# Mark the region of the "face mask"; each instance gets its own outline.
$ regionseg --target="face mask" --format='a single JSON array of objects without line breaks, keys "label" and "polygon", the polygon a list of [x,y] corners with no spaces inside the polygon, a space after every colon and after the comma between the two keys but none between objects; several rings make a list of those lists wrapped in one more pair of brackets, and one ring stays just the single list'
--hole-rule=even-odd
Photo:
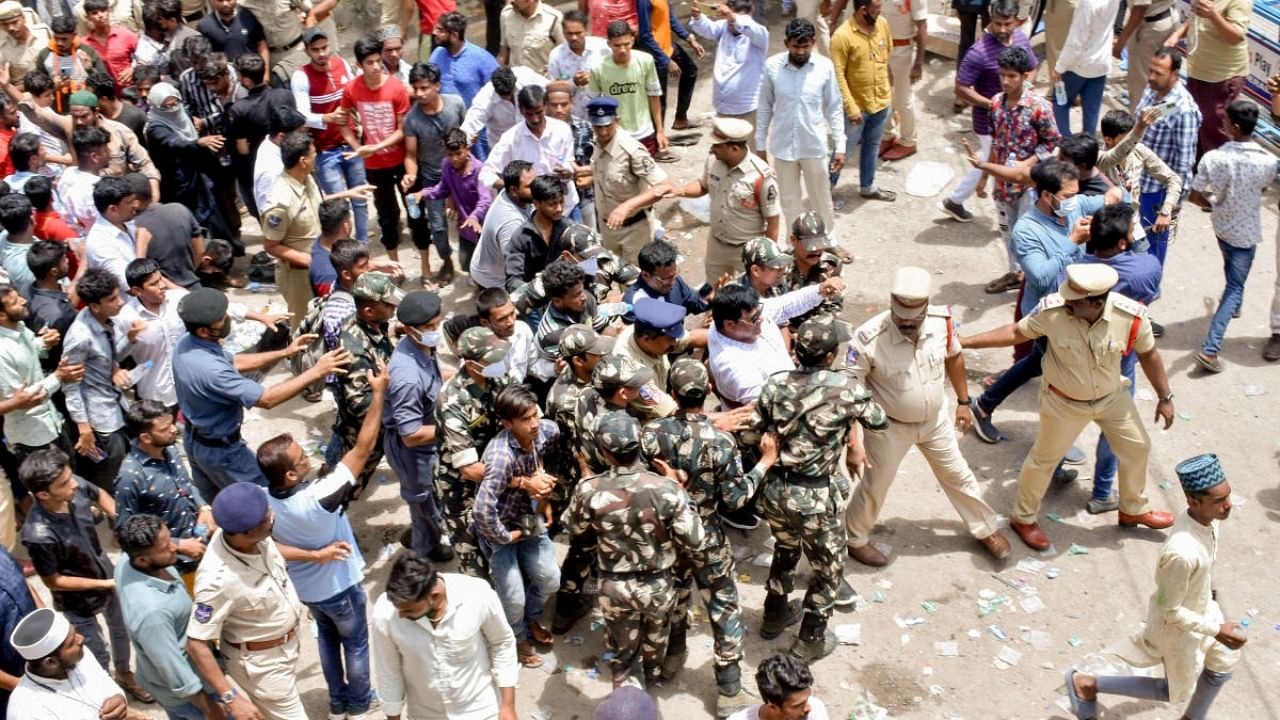
[{"label": "face mask", "polygon": [[434,348],[438,346],[441,340],[441,332],[438,330],[430,330],[428,331],[415,332],[416,340],[423,346]]},{"label": "face mask", "polygon": [[578,267],[582,269],[585,274],[589,276],[593,276],[597,274],[598,270],[598,258],[592,257],[577,263]]},{"label": "face mask", "polygon": [[229,318],[225,319],[221,328],[213,332],[213,336],[219,339],[223,339],[229,336],[231,333],[232,326]]},{"label": "face mask", "polygon": [[1060,218],[1065,218],[1079,210],[1079,196],[1073,196],[1064,200],[1059,200],[1059,206],[1055,209],[1054,214]]},{"label": "face mask", "polygon": [[506,363],[504,359],[486,366],[481,371],[482,376],[488,379],[497,379],[503,377],[506,373]]}]

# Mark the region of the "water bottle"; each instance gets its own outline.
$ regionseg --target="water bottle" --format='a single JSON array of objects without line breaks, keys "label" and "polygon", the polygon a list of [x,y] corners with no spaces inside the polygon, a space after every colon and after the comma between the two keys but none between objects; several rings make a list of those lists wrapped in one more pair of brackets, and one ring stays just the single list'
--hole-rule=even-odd
[{"label": "water bottle", "polygon": [[1057,105],[1064,106],[1067,104],[1067,95],[1064,81],[1059,80],[1054,83],[1054,89],[1055,101]]},{"label": "water bottle", "polygon": [[195,529],[195,536],[203,542],[209,534],[209,526],[205,523],[199,523]]},{"label": "water bottle", "polygon": [[405,195],[405,200],[406,210],[409,218],[413,220],[421,219],[421,214],[420,196],[416,193]]},{"label": "water bottle", "polygon": [[129,379],[127,387],[134,387],[142,378],[154,365],[154,361],[148,360],[142,364],[136,367],[129,373]]},{"label": "water bottle", "polygon": [[632,304],[625,302],[611,302],[598,305],[596,316],[600,318],[611,318],[623,315],[632,310]]}]

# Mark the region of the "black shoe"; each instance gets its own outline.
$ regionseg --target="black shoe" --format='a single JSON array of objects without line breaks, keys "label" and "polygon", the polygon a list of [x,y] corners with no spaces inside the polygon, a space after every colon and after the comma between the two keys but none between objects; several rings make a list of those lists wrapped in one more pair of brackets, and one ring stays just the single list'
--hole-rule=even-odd
[{"label": "black shoe", "polygon": [[454,559],[455,554],[451,546],[447,545],[439,544],[428,553],[428,557],[433,563],[442,564],[450,562]]},{"label": "black shoe", "polygon": [[974,216],[964,207],[962,203],[956,203],[946,198],[938,206],[943,212],[958,222],[965,223],[969,223],[974,220]]},{"label": "black shoe", "polygon": [[412,533],[411,528],[407,527],[399,534],[399,544],[405,548],[412,548]]},{"label": "black shoe", "polygon": [[1079,476],[1078,470],[1070,469],[1060,466],[1055,469],[1052,479],[1053,483],[1063,485],[1069,484],[1075,481]]},{"label": "black shoe", "polygon": [[973,420],[974,418],[973,429],[976,435],[984,442],[990,444],[994,444],[999,442],[1005,438],[996,427],[991,419],[991,415],[983,411],[978,403],[976,402],[971,405]]},{"label": "black shoe", "polygon": [[760,634],[763,639],[771,640],[781,635],[785,628],[799,623],[804,614],[802,604],[799,600],[794,600],[787,603],[774,617],[770,617],[769,609],[766,607],[766,613],[760,628]]},{"label": "black shoe", "polygon": [[1161,324],[1154,321],[1150,321],[1153,336],[1157,338],[1163,337],[1165,333],[1165,327]]},{"label": "black shoe", "polygon": [[847,607],[855,605],[856,601],[860,596],[846,578],[842,577],[835,597],[834,604],[837,607]]},{"label": "black shoe", "polygon": [[753,530],[759,526],[759,517],[748,507],[734,511],[721,510],[720,515],[721,521],[726,525],[740,530],[747,531]]},{"label": "black shoe", "polygon": [[555,614],[550,628],[553,635],[562,635],[570,631],[577,621],[589,613],[590,609],[590,604],[585,597],[579,594],[557,593]]}]

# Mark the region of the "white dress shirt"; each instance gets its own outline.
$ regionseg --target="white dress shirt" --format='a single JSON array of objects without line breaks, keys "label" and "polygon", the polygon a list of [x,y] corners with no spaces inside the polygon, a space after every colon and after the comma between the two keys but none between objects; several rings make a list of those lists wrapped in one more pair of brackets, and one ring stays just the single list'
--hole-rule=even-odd
[{"label": "white dress shirt", "polygon": [[437,625],[425,617],[413,621],[402,617],[385,593],[376,600],[371,617],[371,640],[378,692],[384,715],[408,716],[418,720],[491,720],[497,716],[499,707],[499,688],[514,688],[518,680],[515,639],[497,594],[482,580],[454,573],[440,573],[447,595],[447,610]]},{"label": "white dress shirt", "polygon": [[1113,25],[1119,9],[1120,0],[1080,0],[1073,14],[1067,38],[1057,58],[1054,69],[1060,74],[1070,71],[1083,78],[1105,77],[1110,69],[1112,54]]},{"label": "white dress shirt", "polygon": [[63,217],[70,226],[83,237],[87,234],[99,216],[93,201],[92,194],[100,176],[85,172],[74,166],[70,166],[63,173],[57,185],[57,194],[63,208]]},{"label": "white dress shirt", "polygon": [[[766,148],[771,160],[794,161],[829,157],[832,146],[842,152],[845,147],[844,116],[843,103],[832,62],[827,58],[814,53],[807,64],[799,69],[789,62],[789,53],[782,52],[767,59],[759,91],[756,130],[756,147]],[[832,137],[829,145],[828,132]]]},{"label": "white dress shirt", "polygon": [[86,237],[86,260],[88,268],[105,268],[117,277],[122,297],[127,297],[128,289],[126,278],[126,269],[129,263],[136,259],[136,227],[133,221],[127,222],[124,231],[99,214]]},{"label": "white dress shirt", "polygon": [[555,377],[554,362],[543,357],[536,344],[533,329],[524,321],[516,321],[514,334],[508,340],[511,347],[507,355],[508,374],[522,383],[529,375],[544,381]]},{"label": "white dress shirt", "polygon": [[68,671],[68,677],[64,680],[40,677],[34,677],[29,673],[23,675],[10,696],[8,706],[8,720],[98,720],[101,705],[112,696],[123,696],[123,691],[102,668],[91,653],[86,652],[74,668]]},{"label": "white dress shirt", "polygon": [[[523,160],[532,163],[534,175],[553,174],[556,168],[571,168],[574,160],[574,145],[571,127],[567,123],[547,116],[541,138],[534,136],[523,120],[509,129],[497,140],[490,134],[492,148],[480,171],[479,180],[485,186],[491,188],[500,180],[503,170],[513,160]],[[565,182],[566,191],[563,215],[568,216],[576,206],[579,198],[575,183]]]},{"label": "white dress shirt", "polygon": [[150,360],[154,365],[136,383],[137,396],[141,399],[154,400],[168,407],[177,404],[176,389],[174,382],[172,364],[173,350],[177,343],[186,333],[186,328],[177,311],[180,299],[188,293],[185,289],[171,288],[166,291],[166,298],[156,313],[149,310],[135,297],[128,302],[140,319],[147,323],[147,329],[138,335],[132,345],[131,354],[140,365]]},{"label": "white dress shirt", "polygon": [[821,303],[822,296],[817,285],[810,285],[777,297],[763,299],[761,333],[753,343],[743,343],[722,334],[713,326],[709,331],[708,346],[711,372],[718,394],[738,404],[747,404],[755,401],[772,373],[796,369],[778,325],[817,307]]},{"label": "white dress shirt", "polygon": [[265,208],[270,194],[276,183],[283,174],[284,170],[280,146],[269,139],[265,139],[259,146],[255,156],[253,174],[253,193],[258,208]]},{"label": "white dress shirt", "polygon": [[591,98],[587,85],[580,86],[574,83],[574,77],[578,72],[593,70],[603,58],[610,56],[611,52],[604,38],[589,35],[586,39],[584,50],[581,55],[573,52],[567,42],[553,48],[549,56],[547,74],[551,80],[563,80],[574,84],[572,97],[573,101],[572,116],[583,120],[587,119],[586,107]]},{"label": "white dress shirt", "polygon": [[512,101],[507,101],[496,94],[491,81],[485,84],[476,95],[464,119],[461,129],[466,132],[469,138],[477,136],[482,129],[486,129],[491,147],[507,130],[519,124],[523,124],[523,119],[515,103],[515,98],[523,87],[536,84],[545,88],[548,83],[548,79],[529,68],[521,66],[512,67],[516,80]]},{"label": "white dress shirt", "polygon": [[689,27],[694,33],[717,42],[713,75],[713,106],[717,113],[724,115],[743,115],[756,110],[769,42],[769,32],[764,26],[753,20],[749,14],[734,14],[734,33],[727,20],[710,20],[705,14],[691,20]]}]

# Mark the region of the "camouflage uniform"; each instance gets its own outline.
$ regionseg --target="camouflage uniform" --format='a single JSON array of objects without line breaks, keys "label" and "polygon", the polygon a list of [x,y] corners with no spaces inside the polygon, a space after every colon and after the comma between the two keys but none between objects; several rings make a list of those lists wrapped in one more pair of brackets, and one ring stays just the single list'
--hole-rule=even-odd
[{"label": "camouflage uniform", "polygon": [[[830,278],[841,276],[842,262],[835,254],[825,251],[837,247],[835,239],[826,232],[825,225],[815,212],[810,211],[801,215],[793,224],[793,235],[799,246],[798,250],[806,252],[822,252],[817,264],[810,268],[808,272],[802,272],[794,259],[779,285],[784,293],[811,285],[817,285]],[[818,307],[791,320],[790,327],[796,331],[807,319],[822,318],[831,321],[840,318],[843,308],[843,296],[825,298]]]},{"label": "camouflage uniform", "polygon": [[[471,529],[471,512],[479,483],[466,480],[461,474],[461,468],[480,461],[484,446],[500,431],[500,423],[493,409],[496,396],[505,383],[502,379],[486,379],[477,382],[464,367],[443,386],[437,399],[435,419],[440,437],[440,458],[435,479],[437,495],[440,499],[447,529],[454,550],[458,557],[460,571],[471,576],[488,579],[488,566]],[[486,328],[474,327],[463,332],[456,343],[459,357],[488,365],[501,362],[510,346]]]},{"label": "camouflage uniform", "polygon": [[[562,235],[561,240],[587,275],[586,289],[598,303],[607,302],[608,296],[617,286],[624,290],[639,277],[640,270],[634,265],[626,262],[614,253],[603,248],[598,234],[585,225],[577,224],[566,228]],[[512,302],[521,316],[527,316],[546,305],[549,300],[542,283],[542,275],[540,271],[533,279],[516,289],[511,295]]]},{"label": "camouflage uniform", "polygon": [[[334,374],[331,385],[336,401],[337,411],[333,432],[340,444],[343,456],[353,449],[372,400],[369,376],[376,371],[379,361],[385,366],[390,360],[393,347],[388,336],[386,322],[374,328],[361,320],[357,311],[344,322],[338,337],[338,346],[350,354],[353,360],[345,375]],[[389,276],[379,272],[367,272],[358,279],[352,290],[353,296],[359,300],[398,305],[405,293],[393,283]],[[364,490],[383,457],[382,428],[363,470],[359,474],[358,493]]]},{"label": "camouflage uniform", "polygon": [[[774,241],[766,237],[758,237],[748,240],[742,247],[742,257],[744,273],[736,277],[733,282],[743,287],[753,287],[750,281],[750,272],[753,265],[761,265],[769,268],[784,269],[793,266],[793,260],[791,256],[783,251]],[[759,293],[761,298],[776,297],[783,295],[792,288],[780,283],[768,287],[764,292]]]},{"label": "camouflage uniform", "polygon": [[[804,601],[806,614],[800,637],[816,632],[820,640],[840,582],[845,536],[840,514],[850,493],[849,481],[839,463],[853,420],[872,430],[886,428],[889,420],[851,369],[828,367],[805,367],[772,375],[761,392],[751,424],[753,432],[773,431],[778,436],[780,460],[769,472],[759,503],[775,538],[774,556],[767,584],[766,614],[786,605],[786,597],[793,589],[795,570],[803,550],[813,572]],[[848,331],[842,324],[830,324],[817,320],[802,325],[795,337],[796,348],[814,355],[835,350],[841,340],[838,330]]]},{"label": "camouflage uniform", "polygon": [[[640,438],[642,456],[647,463],[659,458],[677,470],[702,523],[705,537],[700,549],[704,556],[702,564],[695,564],[690,557],[681,556],[675,570],[677,599],[672,615],[669,652],[682,652],[689,623],[689,609],[694,581],[703,593],[715,643],[715,663],[718,681],[728,666],[736,667],[742,659],[743,628],[731,546],[720,525],[718,513],[721,501],[732,511],[746,506],[764,479],[764,471],[758,467],[744,474],[742,460],[732,435],[720,430],[702,413],[689,413],[652,421],[644,426]],[[673,393],[684,394],[681,388],[709,388],[708,374],[703,363],[684,357],[674,363],[668,379]]]},{"label": "camouflage uniform", "polygon": [[[600,539],[597,556],[601,578],[600,603],[606,630],[605,647],[613,656],[609,661],[615,685],[635,675],[637,659],[641,659],[645,675],[653,675],[662,663],[668,638],[670,614],[675,601],[674,581],[670,575],[679,551],[698,558],[705,539],[703,528],[683,488],[667,478],[633,467],[611,467],[607,473],[582,479],[566,513],[567,526],[573,534],[594,531]],[[603,448],[612,454],[639,452],[639,430],[635,419],[617,410],[601,418],[598,430]]]},{"label": "camouflage uniform", "polygon": [[[625,386],[638,389],[642,399],[647,387],[652,381],[654,376],[651,370],[642,367],[629,358],[617,355],[609,355],[598,362],[593,372],[592,387],[583,389],[574,410],[575,427],[574,432],[578,451],[584,456],[588,469],[593,473],[603,473],[611,467],[604,457],[596,431],[596,426],[600,417],[610,410],[627,408],[613,406],[605,397],[614,395],[618,388]],[[646,403],[656,407],[656,399],[647,399]],[[646,421],[654,416],[646,416]]]}]

